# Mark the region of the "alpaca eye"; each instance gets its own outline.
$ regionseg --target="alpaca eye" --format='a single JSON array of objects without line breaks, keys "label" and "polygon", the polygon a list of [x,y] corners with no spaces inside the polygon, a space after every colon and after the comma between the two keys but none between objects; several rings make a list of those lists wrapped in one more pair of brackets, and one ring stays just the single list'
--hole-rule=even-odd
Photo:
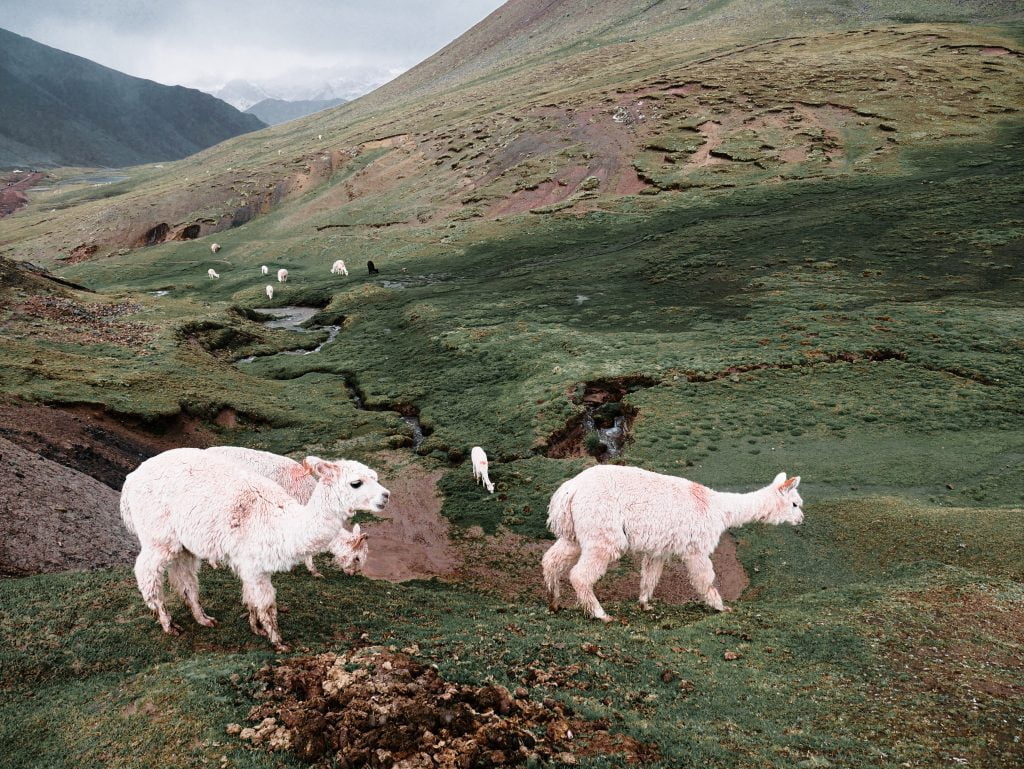
[{"label": "alpaca eye", "polygon": [[799,507],[798,503],[794,502],[792,502],[794,508]]},{"label": "alpaca eye", "polygon": [[358,488],[363,485],[363,481],[362,480],[358,480],[350,483],[351,488]]}]

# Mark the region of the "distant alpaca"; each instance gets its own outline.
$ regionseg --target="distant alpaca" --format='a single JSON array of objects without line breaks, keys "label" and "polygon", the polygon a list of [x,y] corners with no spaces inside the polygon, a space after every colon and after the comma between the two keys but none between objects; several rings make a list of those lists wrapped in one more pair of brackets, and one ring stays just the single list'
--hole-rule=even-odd
[{"label": "distant alpaca", "polygon": [[[306,466],[287,457],[264,451],[232,446],[209,447],[205,451],[242,466],[276,483],[300,503],[307,504],[316,487],[317,481]],[[304,559],[309,572],[318,578],[323,576],[315,567],[313,556],[320,552],[330,552],[334,557],[335,566],[350,574],[355,573],[365,561],[368,554],[365,534],[362,534],[357,523],[350,532],[344,529],[331,541],[320,543]]]},{"label": "distant alpaca", "polygon": [[217,243],[213,243],[210,247],[211,253],[215,254],[221,250],[221,246]]},{"label": "distant alpaca", "polygon": [[126,477],[119,506],[126,528],[137,534],[142,548],[134,566],[138,586],[147,605],[156,612],[161,627],[170,635],[179,632],[163,602],[163,583],[165,570],[173,587],[183,596],[198,624],[211,627],[217,623],[200,606],[197,574],[203,560],[227,563],[243,582],[243,599],[249,609],[250,628],[257,634],[266,636],[279,650],[285,650],[278,627],[275,590],[269,578],[273,572],[289,570],[322,542],[335,538],[355,510],[382,511],[390,493],[378,483],[375,471],[354,461],[327,462],[316,457],[307,457],[303,464],[319,480],[308,503],[302,506],[279,485],[243,467],[199,449],[182,448],[166,451],[146,461]]},{"label": "distant alpaca", "polygon": [[274,287],[268,284],[265,288],[266,296],[267,294],[268,299],[272,299],[274,294]]},{"label": "distant alpaca", "polygon": [[282,268],[277,271],[277,278],[280,283],[287,282],[289,274],[287,269]]},{"label": "distant alpaca", "polygon": [[264,275],[268,275],[269,273],[269,267],[266,265],[262,265],[261,268],[261,274]]},{"label": "distant alpaca", "polygon": [[630,466],[600,465],[589,468],[560,486],[550,500],[548,527],[558,538],[541,560],[551,611],[557,611],[561,579],[567,574],[584,610],[593,617],[611,622],[593,592],[593,586],[605,573],[609,565],[627,552],[642,553],[639,603],[646,610],[667,559],[676,554],[684,561],[693,587],[708,605],[719,611],[728,611],[713,584],[715,576],[710,557],[725,530],[752,522],[800,524],[803,519],[802,500],[797,491],[800,477],[787,478],[780,472],[769,486],[746,494],[719,492],[680,477],[661,475]]},{"label": "distant alpaca", "polygon": [[342,274],[348,277],[349,273],[345,264],[343,260],[339,259],[334,262],[331,269],[331,274]]},{"label": "distant alpaca", "polygon": [[219,279],[220,275],[212,268],[211,268],[209,269],[208,270],[208,277],[211,279]]},{"label": "distant alpaca", "polygon": [[368,274],[372,275],[374,274],[378,274],[379,270],[375,266],[373,260],[367,262]]},{"label": "distant alpaca", "polygon": [[494,493],[494,485],[490,480],[488,474],[488,460],[485,452],[480,446],[476,446],[471,449],[471,458],[474,480],[482,483],[489,493]]}]

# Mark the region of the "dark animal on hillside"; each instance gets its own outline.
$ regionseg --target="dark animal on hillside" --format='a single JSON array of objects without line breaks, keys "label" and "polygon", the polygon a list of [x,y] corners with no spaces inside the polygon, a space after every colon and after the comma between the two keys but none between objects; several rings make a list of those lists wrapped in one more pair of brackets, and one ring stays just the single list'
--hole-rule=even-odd
[{"label": "dark animal on hillside", "polygon": [[367,267],[369,275],[379,274],[379,270],[375,266],[373,260],[367,262]]}]

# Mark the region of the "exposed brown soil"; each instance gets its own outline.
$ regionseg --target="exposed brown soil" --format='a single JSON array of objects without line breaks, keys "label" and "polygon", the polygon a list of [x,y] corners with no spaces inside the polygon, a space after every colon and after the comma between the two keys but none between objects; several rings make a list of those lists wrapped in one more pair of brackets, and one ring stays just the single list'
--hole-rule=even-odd
[{"label": "exposed brown soil", "polygon": [[0,181],[0,219],[12,214],[17,210],[27,204],[28,200],[24,192],[45,177],[43,173],[34,172],[22,175],[12,174]]},{"label": "exposed brown soil", "polygon": [[140,311],[139,305],[130,302],[110,303],[84,303],[71,298],[46,295],[37,295],[28,298],[17,307],[16,318],[22,322],[27,318],[45,319],[54,322],[40,327],[33,327],[33,336],[68,342],[76,342],[84,344],[113,344],[134,348],[143,354],[146,346],[157,333],[151,325],[124,319]]},{"label": "exposed brown soil", "polygon": [[255,727],[228,724],[227,732],[271,750],[288,750],[316,766],[369,767],[376,769],[483,769],[539,762],[576,763],[576,756],[613,754],[628,763],[648,762],[659,758],[656,748],[624,735],[611,735],[607,721],[589,721],[576,717],[568,707],[549,698],[540,703],[529,700],[526,689],[509,690],[496,684],[479,687],[445,681],[434,668],[413,660],[417,647],[402,650],[369,647],[340,655],[332,653],[289,660],[277,666],[263,668],[256,677],[266,687],[260,696],[265,702],[252,709],[247,718]]},{"label": "exposed brown soil", "polygon": [[51,461],[0,437],[0,545],[0,575],[22,575],[116,565],[130,562],[137,552],[135,538],[127,532],[120,521],[117,492],[82,473]]},{"label": "exposed brown soil", "polygon": [[437,576],[454,576],[460,564],[459,555],[449,540],[449,523],[440,513],[442,504],[436,485],[442,474],[440,470],[428,472],[398,455],[390,455],[391,467],[381,473],[381,482],[391,491],[391,498],[385,513],[387,520],[361,524],[368,535],[369,556],[361,571],[367,577],[398,582],[413,579],[426,579]]},{"label": "exposed brown soil", "polygon": [[[89,476],[114,489],[120,489],[125,476],[146,459],[164,450],[184,446],[206,447],[217,442],[213,434],[199,425],[198,420],[182,415],[155,427],[153,432],[143,430],[140,425],[116,418],[93,406],[73,406],[61,408],[9,399],[0,403],[0,436],[29,451]],[[6,493],[6,488],[0,488],[0,494]]]}]

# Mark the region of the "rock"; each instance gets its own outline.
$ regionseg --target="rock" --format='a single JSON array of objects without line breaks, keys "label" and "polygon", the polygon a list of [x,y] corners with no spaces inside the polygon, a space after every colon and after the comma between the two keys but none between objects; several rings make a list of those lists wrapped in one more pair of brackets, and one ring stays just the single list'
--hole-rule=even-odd
[{"label": "rock", "polygon": [[730,661],[740,659],[742,656],[742,654],[738,652],[728,650],[723,653],[723,658]]}]

